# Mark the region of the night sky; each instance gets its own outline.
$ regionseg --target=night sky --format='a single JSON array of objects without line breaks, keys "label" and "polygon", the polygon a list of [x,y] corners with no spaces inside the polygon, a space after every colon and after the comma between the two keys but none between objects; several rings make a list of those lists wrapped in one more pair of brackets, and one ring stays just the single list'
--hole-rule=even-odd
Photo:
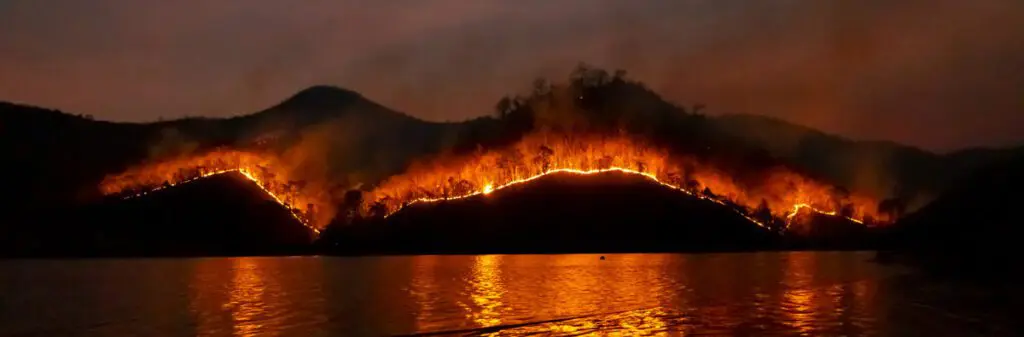
[{"label": "night sky", "polygon": [[564,79],[575,64],[584,61],[610,69],[621,68],[678,104],[705,103],[709,113],[754,113],[774,116],[857,139],[886,139],[939,151],[982,145],[1024,144],[1024,0],[1005,0],[667,1],[568,0],[311,1],[105,0],[0,0],[0,99],[48,107],[119,121],[146,121],[190,115],[231,116],[263,109],[312,84],[331,84],[355,90],[380,103],[427,120],[461,120],[489,113],[500,95],[525,91],[535,76]]}]

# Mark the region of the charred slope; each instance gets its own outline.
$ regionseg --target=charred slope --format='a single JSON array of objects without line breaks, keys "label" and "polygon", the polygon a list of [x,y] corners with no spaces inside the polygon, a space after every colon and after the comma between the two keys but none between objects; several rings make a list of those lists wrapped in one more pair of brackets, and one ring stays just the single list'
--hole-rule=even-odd
[{"label": "charred slope", "polygon": [[903,252],[914,261],[936,270],[947,271],[963,276],[997,275],[1003,277],[1011,274],[1019,264],[1020,228],[1024,223],[1020,214],[1020,206],[1024,203],[1024,155],[983,168],[944,193],[941,197],[917,212],[908,216],[893,227],[889,238],[891,247]]},{"label": "charred slope", "polygon": [[445,202],[412,205],[390,216],[381,223],[369,223],[333,228],[321,237],[333,252],[343,254],[372,253],[523,253],[558,252],[628,252],[744,250],[773,248],[778,244],[778,236],[752,223],[726,207],[688,196],[641,177],[612,173],[594,175],[552,174],[528,183],[512,186],[490,194]]},{"label": "charred slope", "polygon": [[25,238],[10,237],[11,242],[4,243],[5,249],[11,249],[10,255],[51,256],[175,256],[291,254],[307,252],[312,238],[310,231],[295,220],[288,211],[267,196],[258,186],[236,173],[228,173],[154,192],[144,196],[125,200],[110,200],[71,212],[63,219],[66,223],[47,237],[29,235]]}]

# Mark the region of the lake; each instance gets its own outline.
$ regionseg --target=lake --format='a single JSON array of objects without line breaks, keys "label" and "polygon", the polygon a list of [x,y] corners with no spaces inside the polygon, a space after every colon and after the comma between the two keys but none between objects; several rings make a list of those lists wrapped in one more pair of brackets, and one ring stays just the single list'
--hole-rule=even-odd
[{"label": "lake", "polygon": [[768,335],[843,336],[972,335],[1001,334],[1001,316],[982,305],[971,306],[973,298],[984,297],[984,291],[973,292],[914,276],[913,272],[871,262],[872,252],[769,252],[720,254],[635,254],[593,255],[532,255],[341,257],[298,257],[36,260],[0,260],[0,336],[375,336],[408,334],[511,335]]}]

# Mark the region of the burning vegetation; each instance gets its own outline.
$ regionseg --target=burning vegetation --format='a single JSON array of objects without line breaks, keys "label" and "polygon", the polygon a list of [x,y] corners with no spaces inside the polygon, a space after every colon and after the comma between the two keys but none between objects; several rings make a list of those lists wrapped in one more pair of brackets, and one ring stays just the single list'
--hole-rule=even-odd
[{"label": "burning vegetation", "polygon": [[99,186],[105,195],[116,195],[126,198],[139,197],[155,191],[187,183],[211,176],[236,172],[255,183],[271,198],[291,211],[293,216],[304,225],[314,230],[318,230],[327,224],[333,216],[333,206],[325,190],[317,184],[310,184],[305,180],[289,176],[287,166],[274,155],[251,152],[220,149],[197,155],[180,156],[151,163],[135,166],[122,173],[106,176]]},{"label": "burning vegetation", "polygon": [[[441,153],[421,153],[418,158],[406,158],[412,164],[402,173],[377,181],[332,181],[334,173],[320,179],[309,179],[309,174],[298,173],[295,167],[317,161],[306,155],[303,160],[282,160],[280,156],[256,152],[220,150],[140,165],[119,174],[107,176],[101,184],[102,192],[130,197],[217,174],[235,171],[254,181],[275,200],[292,210],[297,219],[311,228],[322,229],[330,223],[350,223],[357,218],[384,218],[412,204],[444,201],[491,193],[553,173],[590,174],[613,171],[646,177],[666,187],[731,208],[757,225],[779,231],[801,224],[802,215],[809,212],[845,218],[864,225],[894,220],[888,217],[880,217],[875,198],[834,186],[779,162],[759,148],[750,148],[711,130],[697,106],[691,109],[670,104],[638,82],[627,80],[623,71],[610,72],[581,65],[573,72],[567,85],[555,85],[540,79],[534,82],[531,94],[500,99],[494,116],[460,123],[446,139],[456,139]],[[333,186],[367,186],[366,190],[351,190],[336,198]],[[335,220],[335,206],[344,211]],[[317,145],[299,144],[296,148]]]},{"label": "burning vegetation", "polygon": [[502,98],[495,107],[494,124],[473,129],[453,151],[433,160],[414,163],[405,173],[391,177],[369,192],[358,213],[387,216],[410,204],[442,201],[489,193],[552,173],[588,174],[611,171],[640,175],[687,194],[731,207],[759,225],[779,229],[800,223],[799,213],[810,212],[846,218],[859,223],[880,221],[874,198],[837,187],[791,168],[771,157],[761,148],[752,148],[714,131],[699,112],[703,106],[698,105],[690,109],[668,103],[641,83],[627,79],[624,71],[611,72],[581,64],[572,73],[567,84],[555,85],[543,79],[536,80],[529,95]]},{"label": "burning vegetation", "polygon": [[874,216],[871,209],[874,204],[869,198],[854,196],[781,167],[762,172],[756,179],[738,180],[727,172],[705,164],[694,158],[674,157],[666,150],[623,136],[607,137],[544,133],[537,133],[525,137],[512,146],[490,151],[480,150],[470,155],[416,164],[406,173],[386,180],[367,195],[375,202],[364,205],[362,212],[386,216],[412,204],[444,201],[491,193],[513,185],[524,183],[552,173],[592,174],[612,171],[642,176],[689,195],[731,207],[758,225],[770,228],[791,226],[798,213],[805,209],[823,214],[846,217],[861,224],[864,218]]}]

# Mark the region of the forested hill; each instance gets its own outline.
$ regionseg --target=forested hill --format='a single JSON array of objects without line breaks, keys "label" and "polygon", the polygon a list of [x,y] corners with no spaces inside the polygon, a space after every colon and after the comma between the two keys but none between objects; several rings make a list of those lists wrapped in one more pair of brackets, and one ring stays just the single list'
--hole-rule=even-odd
[{"label": "forested hill", "polygon": [[867,191],[871,194],[894,197],[898,196],[916,203],[918,207],[944,192],[952,183],[980,168],[1011,158],[1024,155],[1024,146],[1009,148],[970,148],[947,154],[938,154],[909,146],[887,141],[857,141],[770,117],[754,115],[724,115],[712,119],[714,125],[720,132],[743,139],[749,144],[760,144],[774,156],[808,171],[823,175],[827,179],[854,190]]},{"label": "forested hill", "polygon": [[[450,151],[471,151],[477,145],[510,139],[543,123],[558,124],[560,115],[542,111],[566,103],[551,99],[551,83],[539,79],[530,94],[499,99],[493,115],[459,123],[429,123],[378,104],[353,91],[327,86],[315,86],[302,91],[263,111],[231,118],[188,118],[150,123],[114,123],[48,109],[0,102],[0,151],[5,154],[3,169],[5,192],[17,196],[0,206],[8,218],[23,222],[48,209],[85,202],[98,198],[97,183],[106,175],[147,160],[221,147],[257,147],[282,152],[297,148],[310,150],[305,158],[321,158],[329,174],[342,176],[349,185],[372,183],[405,169],[410,162],[424,155]],[[893,143],[853,141],[776,119],[746,115],[709,116],[699,113],[700,107],[686,108],[667,101],[641,83],[624,78],[624,72],[610,73],[604,70],[582,67],[573,72],[565,89],[571,91],[572,109],[584,109],[589,124],[660,135],[671,146],[690,148],[691,152],[711,151],[713,156],[758,157],[764,154],[838,186],[888,197],[927,200],[946,188],[955,178],[993,161],[1024,152],[1020,149],[973,149],[944,156]],[[547,105],[539,107],[529,104],[540,99]]]},{"label": "forested hill", "polygon": [[[98,197],[97,183],[107,174],[115,173],[143,161],[207,150],[218,147],[259,147],[283,150],[300,142],[323,135],[335,135],[328,141],[317,140],[318,144],[344,156],[344,162],[335,164],[339,170],[362,168],[367,161],[376,171],[398,170],[405,164],[400,158],[411,157],[420,152],[435,150],[443,135],[452,125],[425,122],[394,111],[373,102],[352,91],[326,86],[317,86],[302,91],[272,107],[255,113],[229,118],[207,118],[197,117],[149,123],[120,123],[96,120],[89,116],[30,106],[0,102],[0,152],[5,154],[2,174],[6,193],[14,196],[0,208],[9,220],[15,214],[23,221],[46,209],[87,202]],[[375,156],[383,148],[409,149],[406,155]]]}]

